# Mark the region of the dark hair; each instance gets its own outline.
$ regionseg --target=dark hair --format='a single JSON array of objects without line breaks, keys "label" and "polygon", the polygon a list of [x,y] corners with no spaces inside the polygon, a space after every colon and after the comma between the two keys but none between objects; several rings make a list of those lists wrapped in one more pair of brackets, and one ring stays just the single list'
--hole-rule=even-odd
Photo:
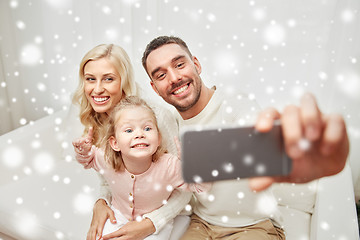
[{"label": "dark hair", "polygon": [[176,44],[183,48],[189,55],[191,58],[192,56],[192,55],[187,45],[181,38],[173,36],[159,36],[151,41],[146,47],[146,48],[143,54],[142,60],[142,64],[146,72],[147,72],[147,70],[146,61],[150,53],[160,47],[167,44]]}]

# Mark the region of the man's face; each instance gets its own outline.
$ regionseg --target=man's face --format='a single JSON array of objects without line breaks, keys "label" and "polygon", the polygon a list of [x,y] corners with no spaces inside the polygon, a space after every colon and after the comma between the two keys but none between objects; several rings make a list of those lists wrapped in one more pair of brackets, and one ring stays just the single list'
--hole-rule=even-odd
[{"label": "man's face", "polygon": [[160,96],[168,103],[172,105],[180,112],[185,112],[192,108],[198,101],[200,97],[202,82],[199,75],[201,72],[201,65],[195,57],[190,57],[188,53],[177,44],[166,44],[151,52],[146,61],[147,71],[151,78],[151,84],[153,88],[157,93]]}]

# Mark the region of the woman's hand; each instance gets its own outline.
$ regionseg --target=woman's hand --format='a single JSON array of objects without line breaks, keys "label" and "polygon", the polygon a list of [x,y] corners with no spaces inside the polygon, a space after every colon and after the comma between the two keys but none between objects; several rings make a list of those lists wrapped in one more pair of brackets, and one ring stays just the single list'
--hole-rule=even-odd
[{"label": "woman's hand", "polygon": [[349,142],[344,119],[339,115],[334,114],[330,115],[323,114],[320,110],[313,95],[307,94],[302,97],[300,106],[287,106],[284,110],[282,114],[272,108],[266,110],[260,114],[256,125],[256,129],[261,132],[268,132],[272,127],[275,120],[280,118],[285,145],[286,153],[292,160],[292,171],[288,176],[270,177],[258,177],[250,179],[250,187],[254,190],[260,191],[265,189],[275,182],[305,183],[323,177],[333,175],[338,173],[344,168],[349,152]]},{"label": "woman's hand", "polygon": [[116,223],[116,219],[115,218],[114,213],[112,210],[102,198],[95,203],[93,210],[93,216],[90,228],[87,235],[87,240],[96,240],[101,238],[103,230],[106,220],[107,222],[108,217],[112,223]]},{"label": "woman's hand", "polygon": [[93,127],[90,127],[88,131],[88,135],[84,137],[82,137],[73,141],[72,143],[74,147],[74,149],[76,153],[81,155],[86,156],[91,150],[93,139]]},{"label": "woman's hand", "polygon": [[113,239],[116,240],[141,240],[145,238],[155,232],[155,228],[151,220],[147,218],[146,218],[139,222],[137,221],[133,221],[129,222],[122,227],[116,231],[112,233],[106,235],[101,238],[103,240]]}]

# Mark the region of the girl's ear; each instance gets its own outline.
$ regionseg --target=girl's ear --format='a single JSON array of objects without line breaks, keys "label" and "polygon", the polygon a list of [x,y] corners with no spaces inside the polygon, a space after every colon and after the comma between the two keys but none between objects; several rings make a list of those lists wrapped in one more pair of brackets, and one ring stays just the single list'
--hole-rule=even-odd
[{"label": "girl's ear", "polygon": [[116,138],[113,136],[111,136],[108,141],[109,141],[109,143],[112,149],[115,151],[119,152],[120,151],[120,147],[119,149]]}]

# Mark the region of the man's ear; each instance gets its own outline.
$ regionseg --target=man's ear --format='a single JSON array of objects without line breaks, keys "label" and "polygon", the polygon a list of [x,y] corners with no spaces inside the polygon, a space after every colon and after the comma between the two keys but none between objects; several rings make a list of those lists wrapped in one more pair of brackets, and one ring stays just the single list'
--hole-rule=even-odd
[{"label": "man's ear", "polygon": [[201,65],[198,59],[194,56],[192,56],[192,59],[193,61],[198,74],[200,75],[202,70]]},{"label": "man's ear", "polygon": [[160,95],[153,81],[151,79],[150,83],[154,91],[160,96]]},{"label": "man's ear", "polygon": [[119,152],[120,151],[120,147],[119,149],[116,138],[113,136],[111,136],[108,141],[109,141],[109,143],[112,149],[115,151]]}]

